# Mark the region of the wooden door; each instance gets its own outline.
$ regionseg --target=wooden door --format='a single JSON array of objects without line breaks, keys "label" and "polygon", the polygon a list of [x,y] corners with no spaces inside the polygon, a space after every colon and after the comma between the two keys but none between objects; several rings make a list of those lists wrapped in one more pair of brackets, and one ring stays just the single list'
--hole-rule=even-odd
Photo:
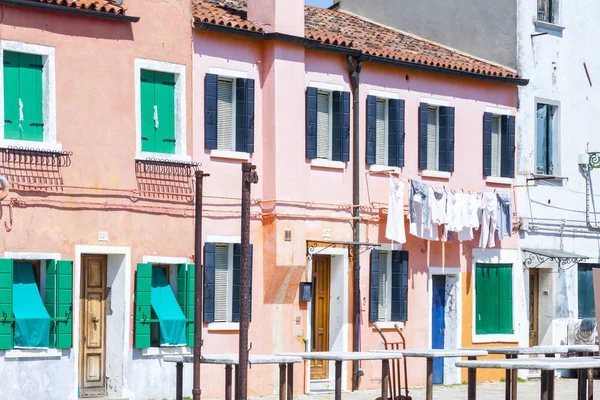
[{"label": "wooden door", "polygon": [[538,345],[538,333],[539,299],[539,269],[530,269],[529,272],[529,343],[530,347]]},{"label": "wooden door", "polygon": [[80,322],[81,331],[80,338],[80,397],[99,397],[105,395],[105,341],[106,321],[105,314],[107,255],[83,255],[82,259],[80,311],[81,309]]},{"label": "wooden door", "polygon": [[[330,294],[331,261],[329,256],[315,256],[313,259],[313,285],[314,289],[313,306],[313,317],[312,352],[329,351]],[[312,360],[310,364],[310,380],[328,379],[328,361]]]}]

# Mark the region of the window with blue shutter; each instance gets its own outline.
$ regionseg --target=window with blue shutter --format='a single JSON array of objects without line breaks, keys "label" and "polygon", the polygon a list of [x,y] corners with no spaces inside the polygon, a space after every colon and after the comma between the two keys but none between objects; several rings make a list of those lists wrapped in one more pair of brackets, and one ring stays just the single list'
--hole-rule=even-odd
[{"label": "window with blue shutter", "polygon": [[[379,260],[379,250],[372,250],[370,256],[370,288],[369,311],[369,322],[375,322],[379,321],[378,313],[379,287],[379,267],[380,269]],[[386,290],[385,287],[380,290]]]},{"label": "window with blue shutter", "polygon": [[428,138],[429,108],[428,104],[421,102],[419,108],[419,132],[418,149],[419,169],[424,170],[428,169]]},{"label": "window with blue shutter", "polygon": [[593,277],[592,273],[593,268],[598,268],[600,265],[596,264],[578,264],[578,318],[596,318],[595,307]]},{"label": "window with blue shutter", "polygon": [[439,151],[438,158],[438,167],[439,171],[454,172],[454,129],[455,112],[453,107],[440,106],[439,109],[439,138],[438,147]]},{"label": "window with blue shutter", "polygon": [[306,92],[306,158],[311,159],[320,158],[335,161],[348,162],[350,158],[350,93],[337,91],[332,92],[309,87]]},{"label": "window with blue shutter", "polygon": [[497,115],[487,112],[483,115],[483,175],[488,176],[514,178],[515,150],[515,116]]},{"label": "window with blue shutter", "polygon": [[204,248],[204,263],[203,270],[204,276],[203,299],[203,319],[204,323],[211,323],[215,321],[215,285],[216,243],[205,243]]},{"label": "window with blue shutter", "polygon": [[547,104],[537,104],[536,147],[536,173],[544,175],[553,175],[553,151],[555,116],[558,108]]},{"label": "window with blue shutter", "polygon": [[[232,311],[232,322],[240,322],[240,312],[241,290],[241,244],[233,244],[233,279],[231,295]],[[253,268],[252,264],[253,256],[253,246],[250,244],[250,272],[249,307],[249,320],[251,320],[252,306],[252,280]]]},{"label": "window with blue shutter", "polygon": [[404,118],[404,100],[378,98],[375,96],[368,96],[367,101],[366,158],[367,165],[377,165],[395,167],[404,167],[404,131],[405,127]]},{"label": "window with blue shutter", "polygon": [[377,122],[377,97],[369,95],[367,98],[367,105],[366,128],[366,164],[371,165],[376,164],[376,144]]},{"label": "window with blue shutter", "polygon": [[388,166],[404,167],[404,154],[405,132],[405,101],[400,99],[390,99],[388,102]]},{"label": "window with blue shutter", "polygon": [[370,257],[370,278],[369,321],[374,322],[380,321],[403,322],[407,321],[408,313],[408,251],[384,251],[372,250]]}]

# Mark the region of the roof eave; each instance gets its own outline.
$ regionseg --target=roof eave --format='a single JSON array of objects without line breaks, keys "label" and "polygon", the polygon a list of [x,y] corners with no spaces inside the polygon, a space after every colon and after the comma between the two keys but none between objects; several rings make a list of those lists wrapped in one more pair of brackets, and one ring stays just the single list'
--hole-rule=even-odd
[{"label": "roof eave", "polygon": [[140,17],[124,15],[125,14],[118,14],[94,10],[83,9],[74,7],[66,6],[23,0],[0,0],[0,4],[4,4],[13,6],[30,8],[43,10],[74,14],[96,18],[106,19],[124,22],[130,22],[135,23],[139,21]]}]

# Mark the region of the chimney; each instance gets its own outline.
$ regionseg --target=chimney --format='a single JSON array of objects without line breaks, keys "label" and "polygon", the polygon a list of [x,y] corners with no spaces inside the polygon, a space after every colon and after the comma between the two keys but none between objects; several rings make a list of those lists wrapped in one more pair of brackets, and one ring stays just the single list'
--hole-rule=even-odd
[{"label": "chimney", "polygon": [[266,32],[275,32],[287,34],[295,36],[304,37],[304,0],[248,0],[248,20],[256,23],[262,25]]}]

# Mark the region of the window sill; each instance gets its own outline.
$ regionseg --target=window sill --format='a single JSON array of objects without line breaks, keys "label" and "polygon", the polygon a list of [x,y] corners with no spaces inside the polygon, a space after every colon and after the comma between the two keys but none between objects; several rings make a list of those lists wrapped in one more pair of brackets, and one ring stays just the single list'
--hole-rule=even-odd
[{"label": "window sill", "polygon": [[344,170],[345,168],[345,163],[340,161],[333,161],[325,159],[312,159],[311,162],[311,167],[316,168],[323,168],[339,170]]},{"label": "window sill", "polygon": [[370,173],[387,173],[400,174],[401,170],[399,167],[395,167],[382,165],[378,165],[374,164],[376,165],[370,165],[369,170]]},{"label": "window sill", "polygon": [[38,349],[31,348],[27,349],[19,349],[7,350],[4,355],[5,359],[15,359],[38,358],[60,358],[63,353],[61,349],[42,348]]},{"label": "window sill", "polygon": [[422,170],[420,174],[423,177],[431,178],[446,179],[450,179],[452,174],[450,172],[442,171],[426,170]]},{"label": "window sill", "polygon": [[511,185],[513,184],[513,180],[512,178],[500,177],[499,177],[490,176],[486,177],[486,183],[496,184],[507,185]]},{"label": "window sill", "polygon": [[191,355],[192,351],[191,347],[181,346],[176,347],[154,347],[142,349],[141,353],[142,357],[159,357],[173,355]]},{"label": "window sill", "polygon": [[491,343],[518,343],[519,340],[518,335],[513,333],[514,334],[475,334],[473,337],[473,344]]},{"label": "window sill", "polygon": [[42,142],[28,141],[20,140],[0,139],[0,148],[7,148],[11,147],[16,148],[20,147],[32,150],[37,150],[53,152],[62,152],[62,144],[56,143]]},{"label": "window sill", "polygon": [[535,27],[543,29],[560,33],[562,33],[565,28],[564,26],[559,25],[552,23],[536,20],[534,22]]},{"label": "window sill", "polygon": [[136,152],[135,159],[141,161],[145,161],[151,159],[162,161],[166,161],[181,162],[188,163],[192,161],[191,156],[186,155],[172,154],[163,153],[143,152]]},{"label": "window sill", "polygon": [[216,323],[209,323],[208,326],[208,331],[239,331],[239,323],[235,322],[227,323],[229,322],[218,322]]},{"label": "window sill", "polygon": [[250,153],[233,151],[215,150],[211,150],[210,155],[211,158],[216,158],[229,159],[234,160],[249,161],[250,157]]},{"label": "window sill", "polygon": [[[404,328],[405,324],[404,322],[391,322],[387,321],[385,322],[378,322],[376,323],[379,328],[383,330],[390,330],[395,329],[395,325],[398,325],[399,328],[402,329]],[[375,326],[373,326],[373,329],[376,330]]]}]

